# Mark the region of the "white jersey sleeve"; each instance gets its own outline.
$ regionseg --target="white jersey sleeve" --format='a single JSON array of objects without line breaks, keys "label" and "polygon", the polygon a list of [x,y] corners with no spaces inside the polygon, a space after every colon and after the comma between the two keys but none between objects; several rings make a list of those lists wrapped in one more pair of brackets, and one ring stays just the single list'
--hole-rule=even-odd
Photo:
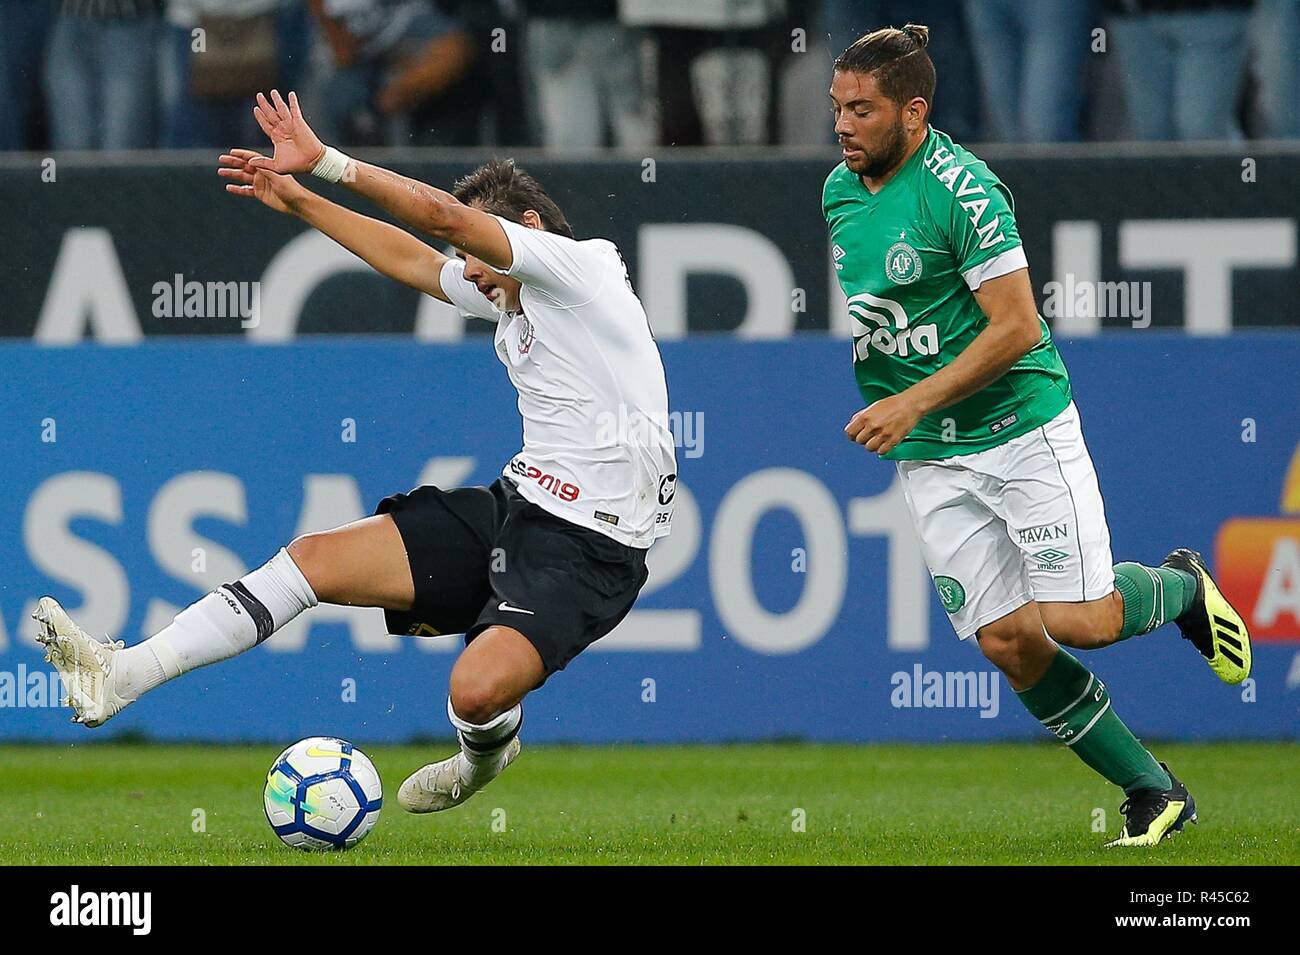
[{"label": "white jersey sleeve", "polygon": [[442,266],[440,274],[440,285],[448,300],[462,312],[471,316],[493,321],[500,319],[500,313],[488,298],[481,293],[476,285],[464,278],[464,260],[451,256]]},{"label": "white jersey sleeve", "polygon": [[[504,230],[512,250],[512,262],[506,274],[535,290],[540,290],[560,304],[571,306],[586,304],[598,295],[608,270],[596,261],[591,242],[581,242],[561,235],[527,227],[496,215]],[[593,276],[601,279],[593,288]]]}]

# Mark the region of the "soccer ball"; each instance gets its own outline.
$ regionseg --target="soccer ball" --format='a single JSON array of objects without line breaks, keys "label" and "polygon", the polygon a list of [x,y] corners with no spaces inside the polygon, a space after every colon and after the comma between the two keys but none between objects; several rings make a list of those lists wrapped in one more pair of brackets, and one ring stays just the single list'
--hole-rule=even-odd
[{"label": "soccer ball", "polygon": [[382,803],[381,779],[369,758],[344,740],[327,737],[313,737],[296,742],[277,757],[268,774],[264,792],[264,809],[272,829],[285,844],[303,850],[339,850],[351,848],[363,839],[377,823]]}]

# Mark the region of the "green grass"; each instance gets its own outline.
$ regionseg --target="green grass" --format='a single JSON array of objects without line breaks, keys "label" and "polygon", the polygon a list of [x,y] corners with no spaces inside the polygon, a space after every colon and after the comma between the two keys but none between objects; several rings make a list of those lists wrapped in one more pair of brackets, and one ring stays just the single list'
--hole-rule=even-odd
[{"label": "green grass", "polygon": [[[423,817],[405,815],[392,797],[404,775],[450,747],[365,746],[383,775],[388,802],[376,831],[354,851],[336,854],[306,854],[283,847],[269,830],[261,809],[261,781],[279,746],[189,746],[82,744],[74,746],[0,746],[0,864],[508,864],[527,863],[1156,864],[1300,864],[1300,746],[1293,744],[1162,745],[1156,748],[1188,784],[1200,806],[1201,825],[1153,850],[1102,850],[1103,835],[1092,830],[1095,809],[1104,810],[1107,832],[1118,831],[1120,794],[1052,745],[837,746],[777,744],[706,747],[525,747],[521,760],[489,788],[455,811]],[[792,831],[795,809],[806,812],[806,832]],[[191,830],[196,808],[206,814],[206,832]],[[504,810],[505,832],[492,828]]]}]

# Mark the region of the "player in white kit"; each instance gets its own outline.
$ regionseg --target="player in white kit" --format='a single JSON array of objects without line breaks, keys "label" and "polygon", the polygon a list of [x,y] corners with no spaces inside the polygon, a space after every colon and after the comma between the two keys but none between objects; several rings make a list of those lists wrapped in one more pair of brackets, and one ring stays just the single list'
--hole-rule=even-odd
[{"label": "player in white kit", "polygon": [[[645,553],[655,539],[668,533],[677,476],[664,370],[643,309],[616,246],[604,239],[576,241],[564,216],[536,181],[509,161],[491,161],[455,184],[453,194],[348,157],[322,144],[306,123],[292,92],[287,102],[274,90],[269,100],[259,93],[255,116],[275,147],[273,159],[242,149],[220,157],[228,191],[301,218],[388,276],[496,324],[495,349],[519,395],[524,444],[491,486],[446,490],[428,485],[383,499],[373,517],[296,539],[260,568],[198,600],[154,636],[130,648],[89,638],[49,596],[37,603],[40,639],[65,681],[78,722],[98,727],[149,690],[176,676],[249,650],[317,602],[384,608],[390,632],[414,636],[464,632],[467,645],[452,669],[447,711],[461,743],[460,753],[412,773],[399,790],[399,802],[411,812],[432,812],[460,804],[504,769],[518,754],[523,697],[624,619],[646,579]],[[304,188],[291,175],[306,172],[347,186],[414,228],[453,245],[459,254],[449,257],[395,226],[355,213]]]}]

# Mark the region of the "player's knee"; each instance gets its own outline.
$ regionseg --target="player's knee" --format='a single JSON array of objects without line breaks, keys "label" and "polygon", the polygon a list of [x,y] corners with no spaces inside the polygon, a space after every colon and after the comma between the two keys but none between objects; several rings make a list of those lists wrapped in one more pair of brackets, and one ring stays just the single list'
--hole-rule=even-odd
[{"label": "player's knee", "polygon": [[1029,659],[1036,656],[1036,644],[1046,639],[1040,628],[1033,628],[1017,616],[1005,618],[980,628],[977,635],[980,650],[987,659],[1014,681],[1019,679]]},{"label": "player's knee", "polygon": [[308,533],[295,538],[286,549],[299,569],[309,581],[313,581],[313,574],[319,575],[319,569],[324,561],[324,552],[328,546],[322,533]]},{"label": "player's knee", "polygon": [[480,725],[488,723],[511,705],[506,687],[486,673],[456,667],[452,673],[450,691],[452,707],[458,717],[467,722]]},{"label": "player's knee", "polygon": [[1015,640],[1008,634],[1001,632],[993,631],[986,627],[981,630],[977,637],[979,648],[984,656],[999,669],[1004,671],[1013,664],[1016,656],[1016,647]]}]

